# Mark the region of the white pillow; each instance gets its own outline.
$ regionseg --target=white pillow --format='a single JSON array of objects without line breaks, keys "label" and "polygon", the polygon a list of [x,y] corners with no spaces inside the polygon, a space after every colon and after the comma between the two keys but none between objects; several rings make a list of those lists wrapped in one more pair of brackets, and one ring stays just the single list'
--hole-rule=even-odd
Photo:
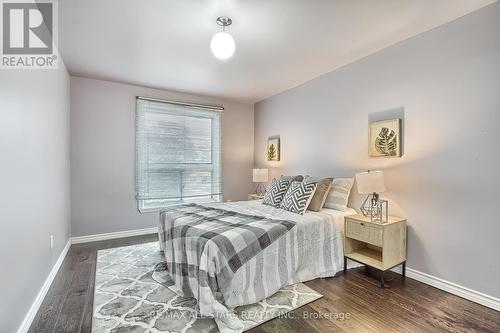
[{"label": "white pillow", "polygon": [[342,211],[346,210],[351,189],[354,183],[354,178],[334,178],[330,191],[327,197],[323,207],[337,210]]}]

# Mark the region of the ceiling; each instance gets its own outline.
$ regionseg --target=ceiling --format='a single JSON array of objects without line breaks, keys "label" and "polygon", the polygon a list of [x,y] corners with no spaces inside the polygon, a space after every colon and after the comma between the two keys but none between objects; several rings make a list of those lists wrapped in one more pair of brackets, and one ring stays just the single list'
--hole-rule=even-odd
[{"label": "ceiling", "polygon": [[[361,58],[388,46],[448,22],[496,1],[492,0],[246,0],[84,0],[65,0],[59,2],[59,18],[60,50],[70,74],[122,82],[157,88],[214,96],[251,103],[256,102]],[[234,23],[226,30],[234,36],[237,51],[228,61],[217,60],[211,53],[209,45],[211,37],[221,29],[215,22],[216,18],[223,15],[230,16]]]}]

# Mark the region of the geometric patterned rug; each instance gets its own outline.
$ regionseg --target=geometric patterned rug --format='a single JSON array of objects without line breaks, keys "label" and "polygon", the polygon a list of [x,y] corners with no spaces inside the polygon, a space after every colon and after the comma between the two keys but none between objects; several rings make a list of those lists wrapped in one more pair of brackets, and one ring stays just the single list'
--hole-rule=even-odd
[{"label": "geometric patterned rug", "polygon": [[[137,245],[103,250],[98,251],[95,282],[92,333],[148,333],[169,332],[190,333],[219,332],[213,318],[201,318],[195,309],[196,305],[196,299],[179,296],[168,288],[161,263],[164,259],[163,255],[159,250],[158,242]],[[322,297],[323,296],[300,282],[284,288],[268,298],[257,303],[235,308],[235,314],[244,321],[245,330],[252,328]]]}]

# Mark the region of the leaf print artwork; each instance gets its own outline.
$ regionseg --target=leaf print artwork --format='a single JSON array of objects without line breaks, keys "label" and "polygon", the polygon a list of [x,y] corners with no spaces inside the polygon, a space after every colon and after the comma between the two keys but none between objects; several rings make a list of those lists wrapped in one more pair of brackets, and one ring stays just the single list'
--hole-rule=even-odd
[{"label": "leaf print artwork", "polygon": [[270,161],[280,161],[280,139],[278,136],[268,137],[267,150],[267,160]]},{"label": "leaf print artwork", "polygon": [[401,119],[389,119],[391,120],[386,120],[369,123],[369,148],[368,152],[370,157],[377,157],[388,158],[401,157]]},{"label": "leaf print artwork", "polygon": [[397,156],[397,135],[394,130],[390,130],[385,127],[383,127],[375,140],[375,146],[378,152],[384,155],[391,156]]},{"label": "leaf print artwork", "polygon": [[276,150],[274,144],[271,144],[268,151],[268,160],[274,160],[276,157]]}]

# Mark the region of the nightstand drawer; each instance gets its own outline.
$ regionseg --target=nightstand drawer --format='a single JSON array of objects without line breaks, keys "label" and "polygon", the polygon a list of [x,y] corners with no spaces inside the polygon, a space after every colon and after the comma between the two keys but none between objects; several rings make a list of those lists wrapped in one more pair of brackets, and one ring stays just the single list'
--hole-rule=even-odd
[{"label": "nightstand drawer", "polygon": [[379,226],[372,223],[365,223],[360,221],[352,220],[347,218],[345,228],[345,236],[350,238],[368,243],[377,246],[381,247],[383,239],[383,231],[382,226]]}]

